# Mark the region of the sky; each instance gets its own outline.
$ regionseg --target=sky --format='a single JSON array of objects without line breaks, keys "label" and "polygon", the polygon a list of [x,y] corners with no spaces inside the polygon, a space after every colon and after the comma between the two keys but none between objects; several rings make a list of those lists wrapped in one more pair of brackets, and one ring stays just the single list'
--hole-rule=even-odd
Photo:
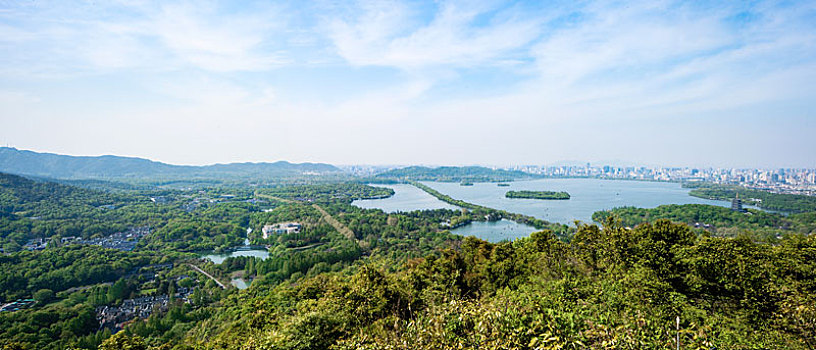
[{"label": "sky", "polygon": [[110,154],[142,157],[175,164],[204,164],[247,161],[325,162],[334,164],[541,165],[564,161],[619,162],[643,165],[714,167],[816,167],[816,1],[808,1],[454,1],[115,1],[0,1],[0,144],[24,149],[74,155]]}]

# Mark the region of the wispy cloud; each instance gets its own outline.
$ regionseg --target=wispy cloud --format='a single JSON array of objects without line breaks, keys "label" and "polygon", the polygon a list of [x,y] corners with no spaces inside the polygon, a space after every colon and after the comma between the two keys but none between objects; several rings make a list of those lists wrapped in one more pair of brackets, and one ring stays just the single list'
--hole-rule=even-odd
[{"label": "wispy cloud", "polygon": [[[621,112],[634,108],[653,107],[645,113],[664,114],[658,108],[672,106],[673,112],[681,112],[675,104],[711,101],[723,107],[753,103],[761,99],[793,97],[785,86],[764,86],[764,96],[733,101],[726,97],[741,90],[754,87],[762,81],[779,81],[773,77],[795,70],[806,74],[814,61],[814,25],[807,25],[814,12],[798,12],[785,8],[773,8],[761,13],[750,14],[743,8],[726,6],[699,6],[695,4],[663,2],[622,6],[607,3],[593,4],[582,11],[579,24],[563,28],[554,28],[546,38],[537,43],[533,51],[539,75],[535,88],[550,91],[569,103],[598,103],[610,113]],[[799,62],[791,62],[789,54],[808,58]],[[778,21],[776,12],[786,13],[787,22]]]},{"label": "wispy cloud", "polygon": [[391,66],[403,69],[411,69],[442,65],[465,67],[477,65],[492,65],[499,61],[505,62],[509,59],[522,54],[518,51],[537,38],[541,30],[541,18],[525,15],[513,7],[505,8],[483,4],[447,2],[439,3],[438,8],[426,21],[422,17],[427,15],[398,2],[364,2],[352,11],[355,15],[333,21],[330,25],[329,35],[333,40],[339,54],[351,64]]},{"label": "wispy cloud", "polygon": [[262,13],[240,14],[220,17],[214,9],[202,9],[198,5],[189,4],[185,5],[164,5],[148,26],[151,34],[158,38],[179,59],[202,69],[218,71],[253,70],[267,70],[278,67],[287,62],[286,58],[275,47],[275,33],[282,30],[284,17],[273,10]]},{"label": "wispy cloud", "polygon": [[[281,157],[346,162],[385,162],[396,154],[405,162],[541,162],[569,158],[621,158],[638,153],[637,160],[661,162],[664,154],[672,154],[676,162],[692,162],[673,150],[689,146],[681,133],[692,134],[703,127],[711,138],[699,141],[699,149],[713,149],[706,158],[751,161],[750,156],[721,146],[731,141],[753,142],[764,129],[770,135],[816,133],[812,120],[816,86],[816,3],[765,1],[745,3],[659,1],[637,2],[606,1],[432,1],[363,0],[350,2],[163,2],[149,1],[0,3],[0,119],[4,127],[0,136],[42,142],[68,142],[52,134],[65,131],[85,136],[87,147],[97,144],[138,155],[141,144],[122,138],[99,138],[74,121],[91,117],[97,130],[121,128],[189,144],[203,150],[196,162],[212,155],[234,155],[251,143],[251,159],[267,159],[266,149],[280,150]],[[240,145],[211,142],[223,133],[242,134],[265,129],[286,131],[284,138],[251,137]],[[776,137],[776,144],[800,147],[803,142],[816,147],[813,138]],[[159,157],[172,141],[149,148]],[[190,155],[180,151],[164,160],[179,160]],[[816,160],[800,151],[797,159]],[[641,141],[659,146],[642,147]]]},{"label": "wispy cloud", "polygon": [[[5,34],[7,45],[25,45],[31,48],[30,52],[12,53],[48,67],[50,71],[63,69],[74,73],[98,70],[132,68],[164,71],[191,68],[217,72],[269,70],[283,65],[288,60],[282,52],[284,43],[275,35],[286,29],[286,17],[280,8],[268,6],[257,6],[249,10],[224,13],[226,4],[208,3],[182,3],[105,2],[90,6],[50,6],[20,8],[1,15],[18,26],[0,26],[0,32]],[[50,55],[50,59],[33,55]]]}]

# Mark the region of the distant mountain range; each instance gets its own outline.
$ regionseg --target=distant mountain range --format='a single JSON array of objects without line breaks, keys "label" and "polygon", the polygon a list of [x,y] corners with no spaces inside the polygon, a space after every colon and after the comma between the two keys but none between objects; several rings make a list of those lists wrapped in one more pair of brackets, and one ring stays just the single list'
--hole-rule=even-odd
[{"label": "distant mountain range", "polygon": [[201,166],[191,166],[173,165],[139,158],[108,155],[100,156],[71,156],[36,152],[0,146],[0,172],[24,175],[62,179],[109,179],[138,178],[224,178],[229,177],[252,178],[266,178],[335,173],[340,172],[338,168],[330,164],[316,163],[292,163],[280,161],[272,163],[236,163]]},{"label": "distant mountain range", "polygon": [[510,181],[518,179],[535,177],[534,175],[524,172],[498,169],[494,169],[478,166],[468,166],[460,167],[446,166],[433,168],[420,166],[410,166],[403,168],[390,170],[376,175],[375,178],[384,179],[411,180],[436,181],[461,181],[484,182],[493,182]]}]

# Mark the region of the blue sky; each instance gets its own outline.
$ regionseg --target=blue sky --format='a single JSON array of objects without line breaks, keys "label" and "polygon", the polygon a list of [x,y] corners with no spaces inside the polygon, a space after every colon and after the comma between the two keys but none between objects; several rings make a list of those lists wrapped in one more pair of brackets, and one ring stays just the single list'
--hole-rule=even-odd
[{"label": "blue sky", "polygon": [[444,1],[184,2],[124,0],[118,1],[0,1],[0,143],[18,148],[81,155],[115,154],[137,156],[178,164],[202,164],[239,161],[316,161],[340,164],[547,164],[565,160],[617,161],[648,165],[750,167],[816,167],[816,2],[530,1]]}]

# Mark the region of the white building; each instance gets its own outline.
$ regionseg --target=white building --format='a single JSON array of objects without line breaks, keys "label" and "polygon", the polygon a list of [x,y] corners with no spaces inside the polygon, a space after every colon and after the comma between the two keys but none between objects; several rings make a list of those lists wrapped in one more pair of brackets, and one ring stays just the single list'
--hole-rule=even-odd
[{"label": "white building", "polygon": [[301,224],[297,222],[284,222],[270,225],[265,225],[262,229],[263,239],[267,239],[273,234],[283,234],[298,233],[301,228]]}]

